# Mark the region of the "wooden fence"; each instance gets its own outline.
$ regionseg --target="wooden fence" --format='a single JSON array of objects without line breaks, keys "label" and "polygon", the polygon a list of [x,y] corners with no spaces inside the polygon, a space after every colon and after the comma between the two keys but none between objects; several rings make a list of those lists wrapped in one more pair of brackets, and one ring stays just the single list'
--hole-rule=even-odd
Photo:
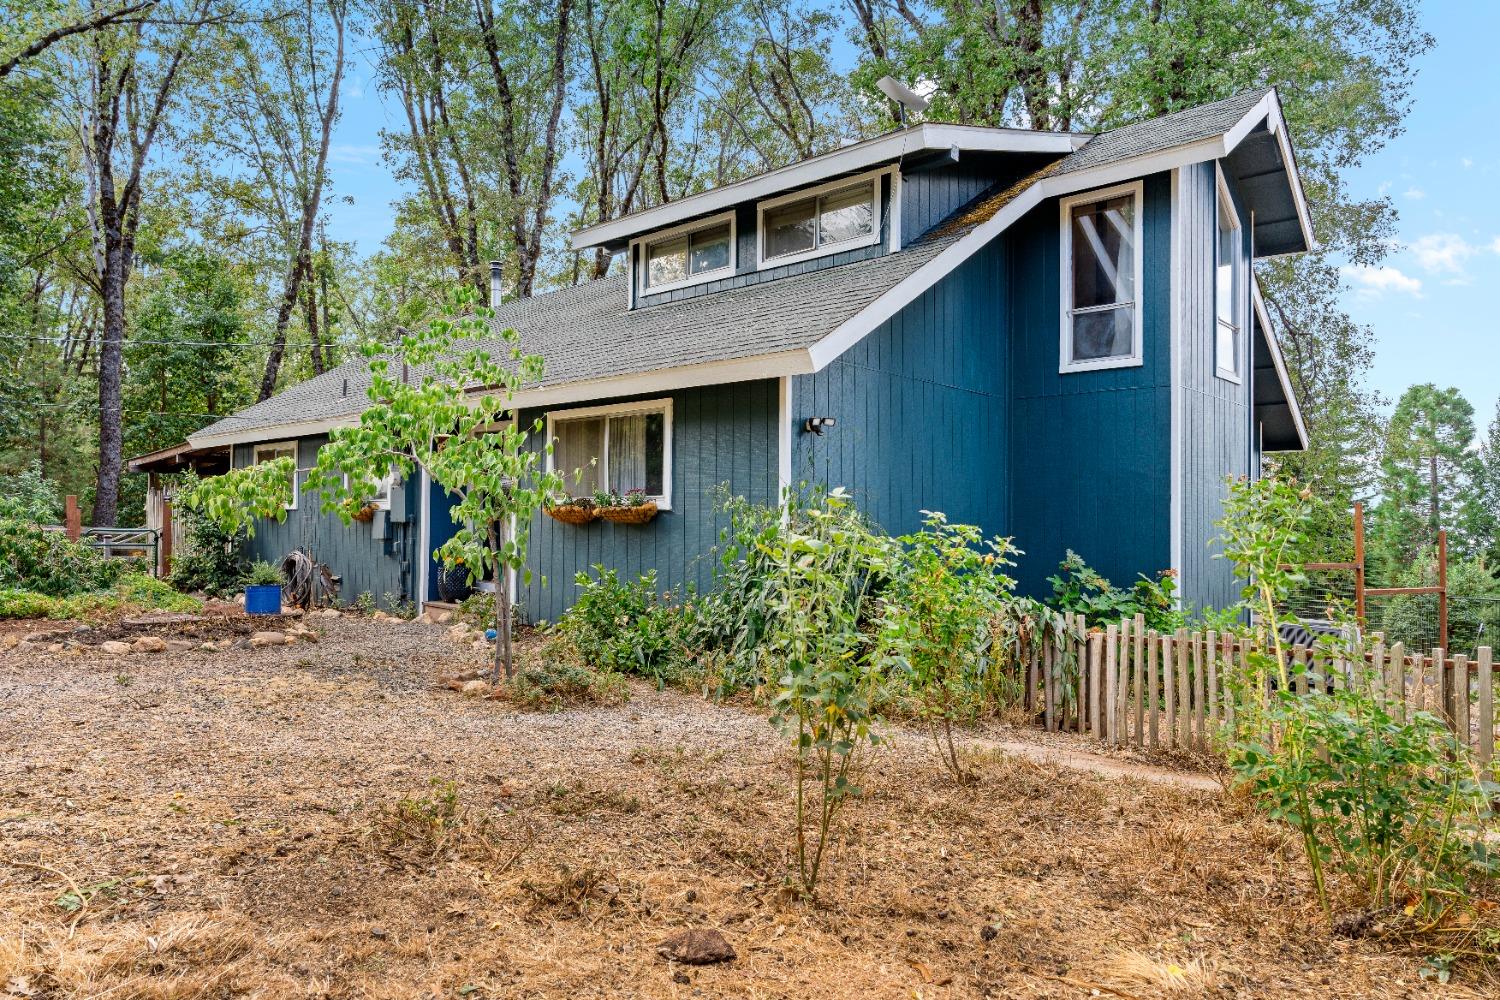
[{"label": "wooden fence", "polygon": [[[1061,627],[1048,630],[1049,638],[1028,664],[1027,704],[1048,729],[1086,734],[1112,746],[1208,749],[1216,734],[1233,724],[1238,700],[1251,695],[1230,679],[1250,676],[1249,660],[1254,641],[1213,631],[1162,634],[1146,628],[1143,616],[1090,632],[1079,615],[1062,615]],[[1445,656],[1443,649],[1410,653],[1399,642],[1388,648],[1377,638],[1340,655],[1302,646],[1289,648],[1295,691],[1314,696],[1325,690],[1367,683],[1390,695],[1400,717],[1424,710],[1445,720],[1485,766],[1494,760],[1496,733],[1494,662],[1491,647],[1481,647],[1476,658]]]}]

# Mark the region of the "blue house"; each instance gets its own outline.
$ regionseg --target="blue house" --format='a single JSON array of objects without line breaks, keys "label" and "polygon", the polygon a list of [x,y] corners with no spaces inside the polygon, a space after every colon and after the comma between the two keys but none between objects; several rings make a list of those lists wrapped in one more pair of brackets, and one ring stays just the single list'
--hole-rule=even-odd
[{"label": "blue house", "polygon": [[[1257,474],[1263,452],[1304,449],[1306,433],[1251,267],[1253,260],[1307,251],[1315,241],[1277,93],[1266,89],[1096,135],[922,123],[766,173],[576,232],[575,249],[603,247],[626,258],[615,276],[500,306],[496,322],[519,330],[525,350],[543,355],[547,374],[517,397],[522,425],[541,417],[557,469],[586,469],[577,491],[643,489],[662,509],[647,525],[566,525],[540,514],[532,528],[532,579],[515,596],[531,619],[555,619],[574,599],[574,573],[599,562],[628,576],[655,569],[662,585],[708,584],[724,518],[715,505],[715,487],[768,504],[800,480],[847,487],[863,510],[893,534],[915,529],[925,508],[1016,539],[1022,589],[1036,594],[1069,548],[1117,583],[1175,567],[1187,602],[1223,606],[1238,596],[1229,565],[1211,556],[1227,476]],[[448,497],[428,482],[391,483],[372,522],[345,527],[299,496],[287,521],[258,531],[253,547],[267,559],[301,546],[343,577],[343,595],[435,600],[437,569],[429,553],[452,531]],[[217,457],[238,466],[290,454],[306,470],[330,431],[356,421],[366,399],[364,362],[353,361],[202,429],[184,447],[136,461],[143,470]]]}]

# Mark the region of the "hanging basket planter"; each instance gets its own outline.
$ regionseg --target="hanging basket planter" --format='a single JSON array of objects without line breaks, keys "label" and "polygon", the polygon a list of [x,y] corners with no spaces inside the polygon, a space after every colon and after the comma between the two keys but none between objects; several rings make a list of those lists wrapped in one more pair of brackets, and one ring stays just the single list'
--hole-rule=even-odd
[{"label": "hanging basket planter", "polygon": [[578,526],[585,525],[595,520],[598,516],[598,510],[592,504],[572,502],[572,503],[552,505],[545,508],[547,514],[554,519],[562,523]]},{"label": "hanging basket planter", "polygon": [[603,507],[598,509],[598,516],[614,523],[636,525],[644,524],[652,520],[658,514],[658,505],[653,501],[648,501],[644,503],[632,506],[627,505]]},{"label": "hanging basket planter", "polygon": [[373,504],[365,504],[355,511],[351,516],[354,521],[364,523],[368,523],[372,520],[377,509]]}]

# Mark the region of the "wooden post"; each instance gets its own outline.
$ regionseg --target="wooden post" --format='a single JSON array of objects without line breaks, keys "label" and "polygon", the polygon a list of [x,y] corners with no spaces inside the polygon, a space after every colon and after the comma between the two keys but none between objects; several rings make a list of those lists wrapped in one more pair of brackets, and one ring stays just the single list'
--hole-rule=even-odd
[{"label": "wooden post", "polygon": [[1392,691],[1392,703],[1399,715],[1398,721],[1404,724],[1407,718],[1407,664],[1404,643],[1398,641],[1392,645],[1390,653],[1390,669],[1392,673],[1392,683],[1388,686]]},{"label": "wooden post", "polygon": [[1488,768],[1494,758],[1494,728],[1495,722],[1492,648],[1487,645],[1478,649],[1480,731],[1479,736],[1479,759],[1482,768]]},{"label": "wooden post", "polygon": [[1355,608],[1357,621],[1362,631],[1366,626],[1365,532],[1363,502],[1354,502],[1354,540]]},{"label": "wooden post", "polygon": [[1091,735],[1096,739],[1101,738],[1101,701],[1103,673],[1102,652],[1101,648],[1104,636],[1092,632],[1088,634],[1087,653],[1089,684],[1089,702],[1088,725]]},{"label": "wooden post", "polygon": [[1154,630],[1150,635],[1147,647],[1148,662],[1147,667],[1147,682],[1148,688],[1146,709],[1149,728],[1149,744],[1152,748],[1159,746],[1159,720],[1161,708],[1159,698],[1159,679],[1158,658],[1163,640]]},{"label": "wooden post", "polygon": [[1467,656],[1460,654],[1453,657],[1453,694],[1454,724],[1459,744],[1467,749],[1471,746],[1469,666]]},{"label": "wooden post", "polygon": [[1194,724],[1194,744],[1196,748],[1202,750],[1207,748],[1208,743],[1205,725],[1206,716],[1205,709],[1207,692],[1205,676],[1205,648],[1203,635],[1195,632],[1192,636],[1192,641],[1194,708],[1193,716]]},{"label": "wooden post", "polygon": [[163,499],[162,504],[162,514],[158,546],[158,575],[162,577],[170,576],[171,571],[171,565],[173,554],[173,515],[171,500]]},{"label": "wooden post", "polygon": [[1176,687],[1174,679],[1174,654],[1173,637],[1169,635],[1161,635],[1161,666],[1163,681],[1163,703],[1165,707],[1165,736],[1168,746],[1176,746]]},{"label": "wooden post", "polygon": [[1042,667],[1044,672],[1043,683],[1045,705],[1044,724],[1046,731],[1050,732],[1054,730],[1055,691],[1053,677],[1056,644],[1050,637],[1045,639],[1041,653]]},{"label": "wooden post", "polygon": [[73,541],[80,540],[82,531],[81,516],[77,495],[70,495],[66,496],[65,507],[65,531],[68,538]]},{"label": "wooden post", "polygon": [[1104,706],[1102,714],[1102,730],[1099,734],[1108,745],[1115,745],[1119,742],[1116,724],[1118,716],[1117,707],[1118,700],[1119,670],[1120,626],[1112,623],[1106,627]]},{"label": "wooden post", "polygon": [[1207,717],[1210,734],[1217,734],[1219,722],[1219,671],[1220,637],[1216,631],[1210,630],[1207,634],[1205,649],[1207,660]]},{"label": "wooden post", "polygon": [[1178,746],[1185,749],[1191,747],[1192,725],[1192,710],[1191,683],[1189,675],[1189,640],[1186,628],[1177,630],[1176,636],[1178,713],[1176,738]]},{"label": "wooden post", "polygon": [[1447,539],[1446,530],[1439,530],[1437,541],[1437,572],[1439,624],[1439,645],[1445,650],[1449,649],[1448,619],[1447,556]]},{"label": "wooden post", "polygon": [[1143,745],[1144,720],[1142,703],[1144,674],[1144,658],[1146,634],[1144,615],[1137,615],[1134,632],[1133,671],[1134,742],[1137,747]]}]

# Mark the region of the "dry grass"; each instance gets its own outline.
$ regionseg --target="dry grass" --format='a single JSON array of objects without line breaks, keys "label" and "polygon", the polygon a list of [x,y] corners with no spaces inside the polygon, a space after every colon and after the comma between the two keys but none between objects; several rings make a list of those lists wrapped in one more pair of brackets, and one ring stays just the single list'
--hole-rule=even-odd
[{"label": "dry grass", "polygon": [[[71,939],[63,879],[45,870],[0,864],[0,993],[51,998],[322,997],[336,998],[719,997],[1254,997],[1362,998],[1427,996],[1416,958],[1321,931],[1293,845],[1239,802],[1209,791],[1090,774],[1009,755],[974,753],[975,783],[959,788],[947,780],[919,734],[902,734],[863,762],[863,799],[849,810],[817,903],[799,903],[787,892],[790,762],[763,717],[636,685],[629,705],[537,714],[442,689],[436,678],[455,669],[439,628],[335,622],[323,643],[238,660],[229,654],[134,660],[128,689],[107,660],[13,656],[0,663],[0,857],[55,868],[90,896]],[[681,927],[721,928],[740,955],[729,965],[681,970],[661,961],[655,945]],[[1444,996],[1493,996],[1472,975]]]}]

